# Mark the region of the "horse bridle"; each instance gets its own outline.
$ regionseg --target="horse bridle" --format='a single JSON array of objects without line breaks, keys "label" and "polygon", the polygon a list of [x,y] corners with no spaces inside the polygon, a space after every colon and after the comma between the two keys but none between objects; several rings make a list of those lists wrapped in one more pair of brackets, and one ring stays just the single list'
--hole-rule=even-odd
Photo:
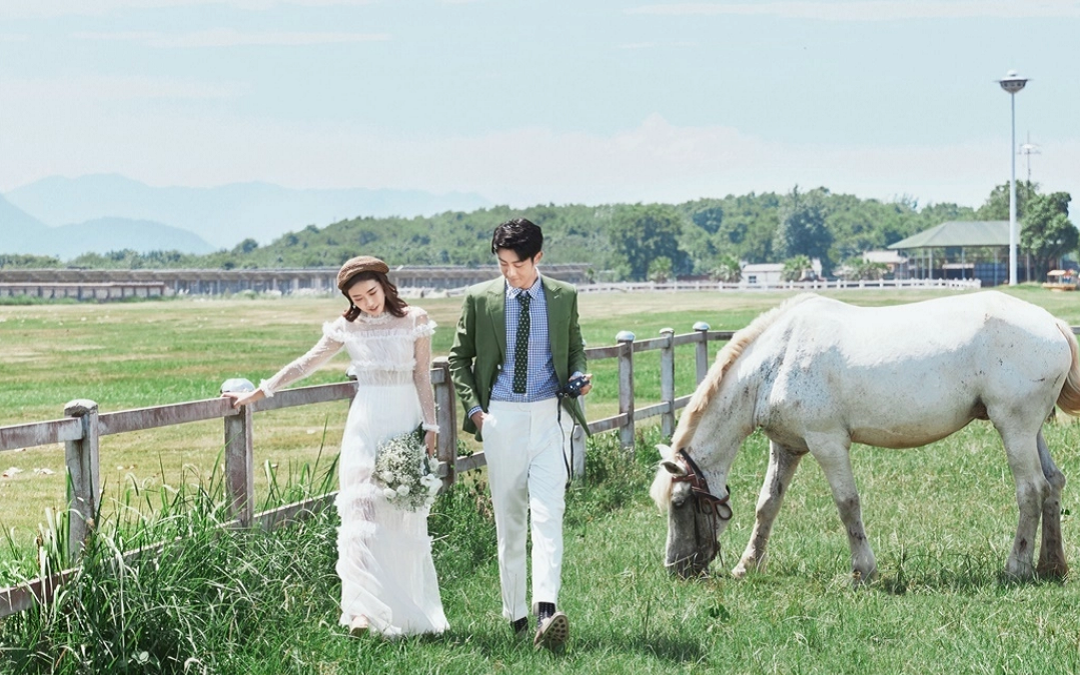
[{"label": "horse bridle", "polygon": [[[732,510],[729,505],[730,491],[727,485],[725,485],[726,494],[722,497],[718,497],[711,493],[705,475],[684,449],[680,449],[677,453],[686,465],[687,470],[684,475],[671,477],[673,482],[688,482],[694,507],[697,512],[708,517],[715,533],[718,529],[717,519],[725,521],[732,517]],[[721,506],[726,508],[727,516],[723,515],[720,511]]]}]

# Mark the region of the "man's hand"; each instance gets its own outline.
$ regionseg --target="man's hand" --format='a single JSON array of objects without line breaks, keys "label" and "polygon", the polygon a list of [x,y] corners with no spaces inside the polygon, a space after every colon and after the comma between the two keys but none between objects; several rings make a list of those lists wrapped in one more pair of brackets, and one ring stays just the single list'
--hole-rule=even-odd
[{"label": "man's hand", "polygon": [[486,419],[486,414],[482,411],[478,411],[472,415],[471,418],[478,431],[482,430],[484,420]]},{"label": "man's hand", "polygon": [[592,387],[591,379],[592,377],[591,373],[587,373],[582,376],[586,378],[587,383],[581,387],[580,391],[581,395],[586,395],[591,391]]}]

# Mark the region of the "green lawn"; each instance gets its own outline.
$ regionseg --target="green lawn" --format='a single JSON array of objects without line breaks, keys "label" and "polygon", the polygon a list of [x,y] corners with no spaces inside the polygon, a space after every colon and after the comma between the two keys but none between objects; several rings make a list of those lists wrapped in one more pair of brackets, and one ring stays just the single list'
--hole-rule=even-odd
[{"label": "green lawn", "polygon": [[[747,542],[767,457],[767,440],[755,433],[744,445],[730,476],[734,517],[722,540],[722,558],[703,581],[672,580],[661,567],[666,521],[646,497],[658,432],[644,429],[634,462],[626,459],[609,433],[591,440],[587,480],[569,496],[562,606],[572,618],[572,640],[561,654],[538,653],[513,641],[499,611],[493,527],[484,487],[473,475],[437,502],[431,521],[443,597],[452,629],[446,636],[390,641],[349,639],[337,625],[333,516],[269,535],[243,532],[222,536],[185,524],[184,544],[160,563],[113,574],[107,549],[91,562],[92,572],[53,608],[0,622],[0,672],[415,673],[559,672],[570,673],[1063,673],[1080,671],[1080,598],[1071,581],[1012,583],[1001,576],[1017,520],[1013,483],[996,434],[987,423],[974,423],[954,436],[925,448],[900,451],[855,447],[852,454],[868,533],[877,555],[880,578],[864,589],[851,589],[846,538],[819,467],[808,459],[794,480],[774,530],[767,569],[743,581],[727,576]],[[241,374],[256,381],[306,349],[318,337],[318,325],[341,309],[337,300],[274,300],[0,307],[0,424],[56,418],[69,398],[93,398],[106,411],[212,397],[223,379]],[[582,296],[583,328],[590,346],[611,344],[617,331],[630,328],[643,340],[667,325],[685,333],[699,319],[718,329],[736,329],[783,298],[779,295],[702,293]],[[109,438],[109,485],[137,485],[152,492],[162,482],[203,485],[212,470],[219,444],[220,425],[192,425],[181,429]],[[336,449],[344,404],[292,415],[268,413],[257,421],[256,462],[278,464],[280,474]],[[45,507],[63,503],[63,479],[26,472],[0,482],[0,520],[18,536],[34,530]],[[1059,415],[1045,435],[1066,477],[1063,524],[1067,557],[1080,566],[1077,526],[1080,426]],[[1080,297],[1025,286],[1014,292],[1079,325]],[[434,350],[447,352],[459,300],[424,301],[440,325]],[[931,293],[862,291],[833,294],[858,305],[925,298]],[[5,453],[1,464],[33,467],[62,457],[62,448]],[[590,412],[612,406],[616,391],[599,363]],[[638,367],[639,406],[659,387],[644,355]],[[344,361],[312,378],[313,382],[339,380]]]}]

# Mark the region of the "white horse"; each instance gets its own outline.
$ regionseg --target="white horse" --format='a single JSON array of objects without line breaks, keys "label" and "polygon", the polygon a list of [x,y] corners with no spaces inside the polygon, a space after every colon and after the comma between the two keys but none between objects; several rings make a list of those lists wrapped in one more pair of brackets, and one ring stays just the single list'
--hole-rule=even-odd
[{"label": "white horse", "polygon": [[855,583],[871,579],[876,573],[875,557],[866,536],[848,451],[852,442],[888,448],[918,447],[948,436],[975,419],[989,419],[1000,435],[1015,482],[1020,521],[1005,572],[1020,579],[1033,576],[1034,537],[1042,515],[1042,537],[1038,573],[1063,576],[1068,570],[1061,538],[1060,498],[1065,479],[1051,458],[1040,428],[1056,404],[1068,414],[1080,415],[1080,370],[1077,341],[1068,325],[1037,306],[992,290],[884,308],[862,308],[810,294],[801,295],[764,314],[731,338],[694,394],[674,433],[671,448],[661,447],[663,458],[649,494],[670,513],[665,565],[683,577],[702,573],[718,552],[718,538],[731,514],[725,480],[742,441],[758,427],[770,438],[770,456],[750,540],[732,575],[739,577],[764,565],[769,533],[800,459],[809,452],[821,465],[848,536]]}]

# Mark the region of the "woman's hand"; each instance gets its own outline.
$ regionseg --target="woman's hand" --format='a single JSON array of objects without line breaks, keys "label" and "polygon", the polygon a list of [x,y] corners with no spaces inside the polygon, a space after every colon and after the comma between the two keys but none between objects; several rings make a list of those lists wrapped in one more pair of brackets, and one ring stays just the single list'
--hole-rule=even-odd
[{"label": "woman's hand", "polygon": [[436,439],[437,433],[432,430],[425,431],[424,441],[428,457],[434,457],[436,446]]},{"label": "woman's hand", "polygon": [[231,399],[233,408],[237,408],[254,403],[265,398],[264,392],[259,388],[252,392],[222,392],[221,397]]}]

